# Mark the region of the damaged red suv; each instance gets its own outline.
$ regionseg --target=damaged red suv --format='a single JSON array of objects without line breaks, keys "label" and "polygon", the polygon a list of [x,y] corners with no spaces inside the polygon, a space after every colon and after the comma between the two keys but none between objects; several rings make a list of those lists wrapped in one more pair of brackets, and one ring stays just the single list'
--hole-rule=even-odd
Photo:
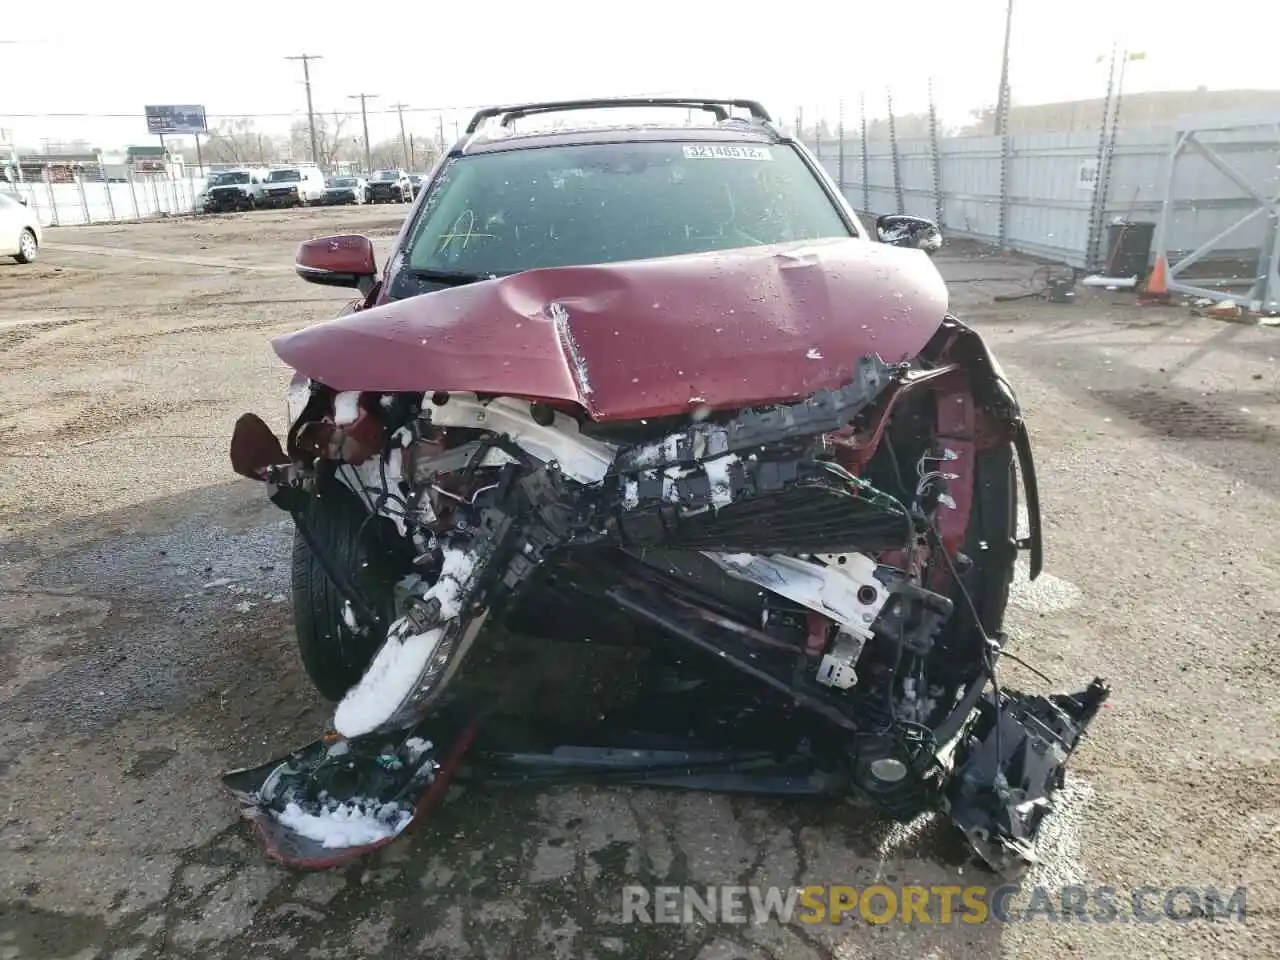
[{"label": "damaged red suv", "polygon": [[[296,372],[283,445],[254,414],[242,416],[231,445],[234,469],[260,481],[295,521],[294,610],[303,666],[320,691],[337,704],[331,733],[286,759],[226,777],[277,857],[331,862],[394,839],[452,776],[483,783],[603,776],[612,782],[792,795],[864,791],[899,819],[943,808],[992,868],[1013,872],[1028,863],[1070,755],[1109,691],[1100,679],[1074,695],[1028,696],[999,685],[1005,605],[1020,550],[1034,578],[1042,566],[1038,499],[1028,433],[1012,389],[979,334],[949,314],[946,287],[929,257],[942,243],[937,225],[915,217],[881,216],[870,238],[828,174],[757,102],[693,100],[580,101],[483,109],[427,181],[380,272],[369,239],[342,235],[303,243],[296,268],[307,281],[355,288],[362,296],[343,317],[274,340],[277,355]],[[465,673],[498,625],[530,635],[629,645],[645,652],[639,693],[573,733],[495,722],[502,706],[468,694]],[[604,124],[522,130],[534,117],[591,110]],[[702,123],[608,122],[641,109],[706,116]],[[1025,494],[1030,534],[1017,539],[1018,493]]]}]

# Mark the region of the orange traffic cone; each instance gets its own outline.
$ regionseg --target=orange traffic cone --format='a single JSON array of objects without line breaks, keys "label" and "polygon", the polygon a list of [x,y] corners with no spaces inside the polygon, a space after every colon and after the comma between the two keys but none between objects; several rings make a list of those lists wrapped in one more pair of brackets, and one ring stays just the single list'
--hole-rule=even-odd
[{"label": "orange traffic cone", "polygon": [[1160,253],[1157,257],[1150,275],[1138,300],[1139,303],[1154,303],[1167,302],[1170,298],[1167,277],[1168,270],[1166,257],[1164,253]]}]

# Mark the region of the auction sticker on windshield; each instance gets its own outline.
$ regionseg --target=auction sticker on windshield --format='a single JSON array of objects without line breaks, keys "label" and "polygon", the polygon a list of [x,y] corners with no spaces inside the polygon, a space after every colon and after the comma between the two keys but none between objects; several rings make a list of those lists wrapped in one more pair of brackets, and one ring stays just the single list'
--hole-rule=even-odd
[{"label": "auction sticker on windshield", "polygon": [[683,149],[685,157],[690,159],[705,158],[759,160],[764,161],[772,160],[771,153],[768,148],[733,144],[716,144],[712,145],[686,145]]}]

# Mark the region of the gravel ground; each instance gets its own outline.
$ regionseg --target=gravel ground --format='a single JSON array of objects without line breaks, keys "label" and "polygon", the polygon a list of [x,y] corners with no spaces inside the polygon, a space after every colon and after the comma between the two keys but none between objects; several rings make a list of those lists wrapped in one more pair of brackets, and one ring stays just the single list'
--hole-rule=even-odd
[{"label": "gravel ground", "polygon": [[[502,957],[857,958],[1276,955],[1280,830],[1276,648],[1280,620],[1280,331],[1191,318],[1185,309],[1136,309],[1120,294],[1091,295],[1070,306],[990,302],[993,294],[1023,290],[1032,264],[958,248],[939,258],[958,310],[987,332],[1027,406],[1047,508],[1047,576],[1017,587],[1010,619],[1019,652],[1066,685],[1106,674],[1117,691],[1078,757],[1033,882],[1162,888],[1248,885],[1248,922],[872,924],[623,926],[618,919],[622,884],[991,884],[947,829],[931,822],[895,827],[856,804],[794,804],[645,790],[565,788],[480,794],[461,790],[416,833],[344,871],[302,875],[264,863],[216,782],[222,769],[263,760],[316,735],[328,712],[303,681],[292,643],[285,568],[290,530],[254,485],[233,478],[225,452],[234,417],[251,408],[282,429],[286,373],[268,347],[271,336],[332,315],[344,296],[291,278],[295,243],[326,232],[367,232],[386,247],[400,213],[357,207],[50,231],[41,263],[0,272],[0,690],[0,778],[0,957]],[[1010,664],[1006,680],[1034,688],[1037,682]]]}]

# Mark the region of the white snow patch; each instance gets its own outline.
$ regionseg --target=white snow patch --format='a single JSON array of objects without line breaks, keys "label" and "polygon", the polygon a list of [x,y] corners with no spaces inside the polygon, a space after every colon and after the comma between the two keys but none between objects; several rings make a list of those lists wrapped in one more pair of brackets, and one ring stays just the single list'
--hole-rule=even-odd
[{"label": "white snow patch", "polygon": [[280,823],[307,838],[319,842],[325,849],[339,849],[370,844],[401,834],[412,818],[412,813],[393,804],[381,804],[371,811],[367,805],[359,801],[353,801],[315,814],[306,812],[297,803],[288,803],[284,811],[273,812]]},{"label": "white snow patch", "polygon": [[724,506],[732,502],[732,489],[729,477],[729,468],[738,461],[737,456],[731,454],[702,464],[711,487],[712,501],[713,506],[717,508]]},{"label": "white snow patch", "polygon": [[233,582],[228,578],[221,578],[209,581],[203,584],[203,589],[209,589],[223,587],[230,585]]},{"label": "white snow patch", "polygon": [[632,480],[627,480],[624,486],[624,506],[629,509],[633,509],[639,505],[638,481]]},{"label": "white snow patch", "polygon": [[360,624],[349,601],[344,601],[342,609],[342,618],[345,625],[354,633],[360,632]]},{"label": "white snow patch", "polygon": [[[408,622],[403,618],[392,625],[387,638],[360,680],[346,695],[336,710],[334,724],[336,731],[346,737],[353,738],[373,731],[390,718],[413,692],[443,639],[447,626],[439,626],[420,634],[401,636]],[[445,549],[440,578],[424,595],[424,600],[439,599],[441,621],[453,620],[459,615],[462,589],[474,572],[474,557],[459,550]]]},{"label": "white snow patch", "polygon": [[414,737],[407,740],[403,745],[407,755],[408,763],[415,764],[429,751],[433,749],[434,745],[431,741],[418,737]]},{"label": "white snow patch", "polygon": [[388,637],[357,685],[348,691],[335,712],[334,725],[337,732],[347,737],[358,737],[373,731],[393,715],[412,693],[444,636],[445,628],[440,627],[405,638]]},{"label": "white snow patch", "polygon": [[242,601],[235,605],[236,612],[241,613],[247,613],[253,608],[254,604],[248,601]]},{"label": "white snow patch", "polygon": [[1015,566],[1013,579],[1010,585],[1009,604],[1043,614],[1061,613],[1074,607],[1082,600],[1082,590],[1074,584],[1044,571],[1033,582],[1029,578],[1029,569],[1025,558],[1020,558]]},{"label": "white snow patch", "polygon": [[334,403],[334,424],[341,426],[350,424],[355,422],[359,415],[359,400],[361,395],[359,391],[348,391],[337,394]]},{"label": "white snow patch", "polygon": [[806,358],[812,360],[819,360],[823,359],[823,355],[818,348],[814,347],[809,349],[806,355]]}]

